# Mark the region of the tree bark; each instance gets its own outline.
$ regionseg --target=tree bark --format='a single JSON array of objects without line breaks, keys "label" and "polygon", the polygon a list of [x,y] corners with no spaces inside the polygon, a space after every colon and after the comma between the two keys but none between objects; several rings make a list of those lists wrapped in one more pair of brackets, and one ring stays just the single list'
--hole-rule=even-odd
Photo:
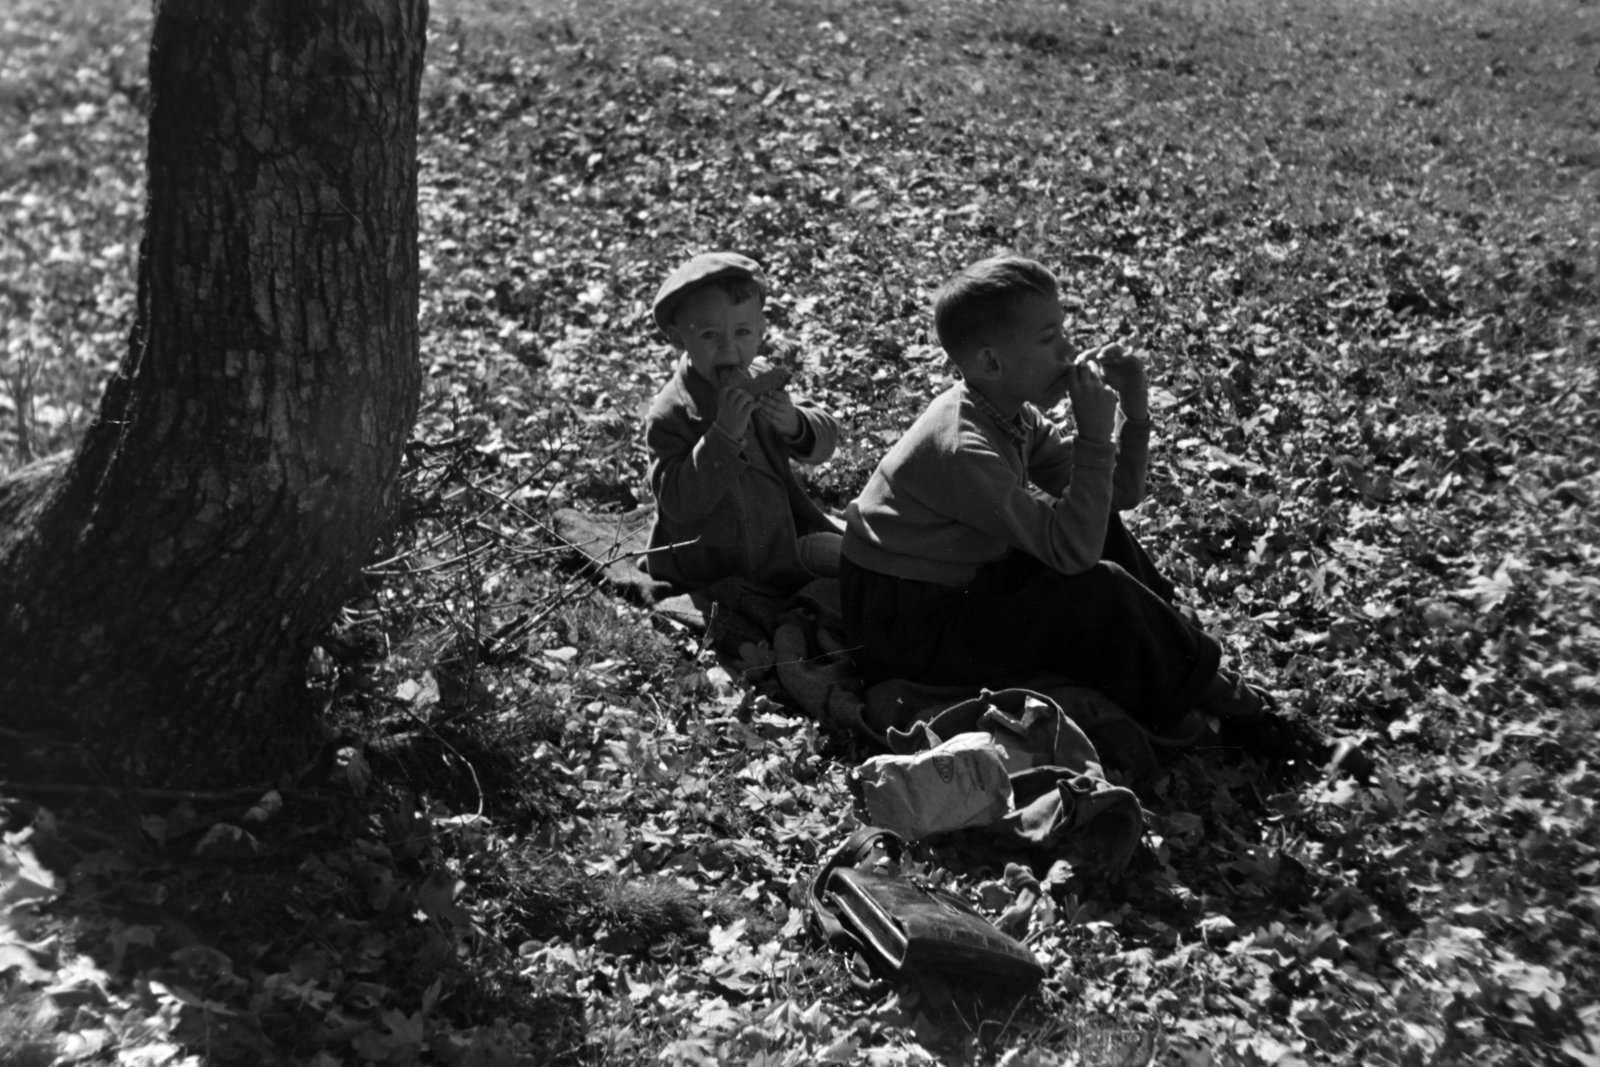
[{"label": "tree bark", "polygon": [[148,201],[139,267],[137,314],[126,359],[72,461],[0,490],[0,619],[0,726],[72,739],[112,780],[198,787],[265,782],[305,757],[319,734],[304,686],[306,657],[349,593],[388,514],[419,395],[416,134],[427,0],[158,0],[151,45]]}]

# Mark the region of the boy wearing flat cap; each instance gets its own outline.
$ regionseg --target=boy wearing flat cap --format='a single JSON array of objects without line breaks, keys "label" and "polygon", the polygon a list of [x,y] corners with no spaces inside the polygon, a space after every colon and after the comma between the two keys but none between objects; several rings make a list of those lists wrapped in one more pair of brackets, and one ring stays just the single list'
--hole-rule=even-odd
[{"label": "boy wearing flat cap", "polygon": [[838,421],[815,407],[794,401],[784,386],[789,372],[755,359],[765,333],[766,280],[757,262],[732,252],[697,254],[669,275],[654,298],[654,319],[680,356],[672,377],[653,400],[645,420],[650,485],[657,501],[647,565],[653,578],[696,589],[730,575],[751,580],[777,591],[793,591],[815,577],[837,577],[842,522],[825,514],[798,483],[789,460],[815,465],[832,457],[838,438]]}]

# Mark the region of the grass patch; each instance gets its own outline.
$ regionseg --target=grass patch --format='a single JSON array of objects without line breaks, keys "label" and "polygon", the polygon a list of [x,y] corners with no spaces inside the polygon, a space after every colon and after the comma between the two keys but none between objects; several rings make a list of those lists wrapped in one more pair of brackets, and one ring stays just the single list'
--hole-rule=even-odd
[{"label": "grass patch", "polygon": [[19,983],[7,982],[0,991],[0,1067],[44,1067],[56,1061],[57,1047],[54,1032],[55,1012],[48,998],[28,990]]}]

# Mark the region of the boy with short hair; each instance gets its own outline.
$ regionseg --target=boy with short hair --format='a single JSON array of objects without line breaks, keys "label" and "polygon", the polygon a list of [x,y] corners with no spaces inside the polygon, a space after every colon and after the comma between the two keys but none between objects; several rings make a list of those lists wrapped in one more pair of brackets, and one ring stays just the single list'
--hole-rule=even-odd
[{"label": "boy with short hair", "polygon": [[[937,684],[1001,686],[1053,674],[1099,689],[1152,732],[1171,734],[1194,728],[1193,707],[1220,716],[1258,717],[1270,698],[1219,669],[1221,646],[1172,605],[1173,589],[1117,516],[1143,498],[1150,429],[1147,379],[1141,358],[1114,345],[1076,354],[1064,334],[1057,279],[1042,264],[1013,255],[976,262],[948,281],[935,298],[936,335],[963,379],[934,400],[886,455],[860,495],[847,507],[841,578],[847,639],[870,682],[896,677]],[[1070,396],[1077,434],[1071,441],[1041,413]]]},{"label": "boy with short hair", "polygon": [[732,252],[698,254],[676,269],[660,286],[653,307],[655,321],[681,356],[672,377],[653,399],[645,420],[650,485],[657,502],[647,567],[654,578],[697,589],[725,577],[743,577],[777,592],[793,591],[813,578],[837,576],[842,523],[824,513],[798,483],[789,459],[812,465],[830,459],[838,442],[838,421],[816,407],[795,402],[784,387],[788,374],[781,368],[751,370],[764,336],[767,282],[757,262]]}]

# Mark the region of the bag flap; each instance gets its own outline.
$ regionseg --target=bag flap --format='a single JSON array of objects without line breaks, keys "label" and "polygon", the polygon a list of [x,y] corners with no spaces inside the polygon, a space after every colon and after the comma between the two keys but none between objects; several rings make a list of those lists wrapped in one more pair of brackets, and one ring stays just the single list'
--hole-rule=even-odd
[{"label": "bag flap", "polygon": [[850,868],[835,869],[829,881],[829,896],[839,907],[841,921],[854,929],[868,945],[878,950],[882,962],[893,970],[915,973],[921,970],[974,971],[1012,981],[1038,982],[1046,972],[1026,946],[1000,931],[967,902],[943,891],[927,889],[909,880]]},{"label": "bag flap", "polygon": [[924,894],[909,882],[853,868],[841,868],[834,871],[828,882],[828,898],[838,909],[840,921],[851,929],[880,960],[892,970],[898,970],[904,965],[908,944],[907,932],[901,917],[906,911],[920,903]]},{"label": "bag flap", "polygon": [[837,905],[825,891],[833,873],[841,868],[849,868],[867,857],[875,845],[881,843],[894,855],[898,856],[903,845],[902,839],[891,831],[871,826],[862,826],[852,833],[819,869],[808,887],[807,898],[812,920],[820,936],[834,948],[844,951],[857,951],[861,947],[855,931],[840,922]]}]

